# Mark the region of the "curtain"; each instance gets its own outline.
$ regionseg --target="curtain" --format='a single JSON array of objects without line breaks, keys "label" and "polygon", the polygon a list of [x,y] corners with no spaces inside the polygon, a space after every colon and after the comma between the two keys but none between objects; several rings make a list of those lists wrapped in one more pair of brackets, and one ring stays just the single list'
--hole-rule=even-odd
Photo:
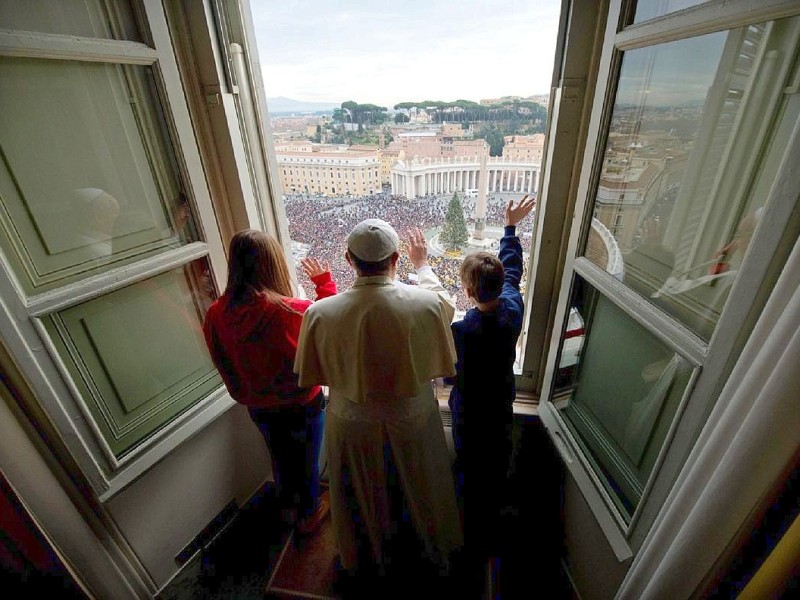
[{"label": "curtain", "polygon": [[797,403],[800,386],[800,244],[796,244],[785,267],[683,470],[617,594],[618,599],[689,598],[713,567],[716,560],[736,537],[742,524],[773,486],[796,452],[800,443],[800,410]]}]

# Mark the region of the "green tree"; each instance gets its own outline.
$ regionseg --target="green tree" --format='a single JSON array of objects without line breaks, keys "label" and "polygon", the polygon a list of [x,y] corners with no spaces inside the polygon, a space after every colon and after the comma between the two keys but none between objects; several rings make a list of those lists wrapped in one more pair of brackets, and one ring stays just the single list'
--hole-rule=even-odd
[{"label": "green tree", "polygon": [[342,103],[341,108],[344,118],[344,122],[348,122],[352,123],[357,121],[356,120],[358,109],[358,104],[351,100]]},{"label": "green tree", "polygon": [[444,224],[440,233],[440,239],[448,251],[456,251],[467,242],[469,236],[460,199],[458,193],[454,193],[449,203]]},{"label": "green tree", "polygon": [[484,124],[475,137],[484,139],[490,145],[490,156],[501,156],[504,144],[505,143],[503,130],[492,124]]}]

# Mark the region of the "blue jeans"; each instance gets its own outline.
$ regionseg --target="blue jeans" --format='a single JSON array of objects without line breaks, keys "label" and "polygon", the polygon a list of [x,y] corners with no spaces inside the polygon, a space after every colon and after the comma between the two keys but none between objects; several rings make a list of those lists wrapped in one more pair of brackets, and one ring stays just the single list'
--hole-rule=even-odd
[{"label": "blue jeans", "polygon": [[325,413],[324,408],[324,395],[321,393],[306,406],[276,409],[248,408],[250,416],[258,427],[266,442],[272,459],[273,470],[281,508],[297,508],[299,518],[314,512],[320,493],[320,456],[324,426]]}]

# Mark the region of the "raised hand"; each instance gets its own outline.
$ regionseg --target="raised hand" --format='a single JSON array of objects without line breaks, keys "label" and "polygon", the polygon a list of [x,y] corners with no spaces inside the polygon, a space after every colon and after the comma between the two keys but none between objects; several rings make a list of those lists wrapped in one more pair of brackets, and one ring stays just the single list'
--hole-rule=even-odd
[{"label": "raised hand", "polygon": [[329,263],[326,261],[321,261],[315,258],[302,258],[300,263],[306,275],[311,279],[330,270]]},{"label": "raised hand", "polygon": [[536,205],[536,201],[534,197],[526,194],[515,206],[513,200],[510,200],[506,208],[504,214],[506,226],[512,225],[516,225],[528,215]]},{"label": "raised hand", "polygon": [[427,265],[427,243],[423,234],[419,228],[413,228],[407,232],[407,237],[408,255],[411,262],[416,270],[423,266]]}]

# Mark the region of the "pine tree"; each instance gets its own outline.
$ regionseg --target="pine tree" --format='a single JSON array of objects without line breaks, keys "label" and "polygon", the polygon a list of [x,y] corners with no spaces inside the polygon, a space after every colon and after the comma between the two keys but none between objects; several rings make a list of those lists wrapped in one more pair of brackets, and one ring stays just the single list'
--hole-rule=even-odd
[{"label": "pine tree", "polygon": [[466,243],[469,237],[463,210],[458,194],[454,193],[452,198],[449,203],[443,227],[440,234],[440,239],[448,251],[457,251]]}]

